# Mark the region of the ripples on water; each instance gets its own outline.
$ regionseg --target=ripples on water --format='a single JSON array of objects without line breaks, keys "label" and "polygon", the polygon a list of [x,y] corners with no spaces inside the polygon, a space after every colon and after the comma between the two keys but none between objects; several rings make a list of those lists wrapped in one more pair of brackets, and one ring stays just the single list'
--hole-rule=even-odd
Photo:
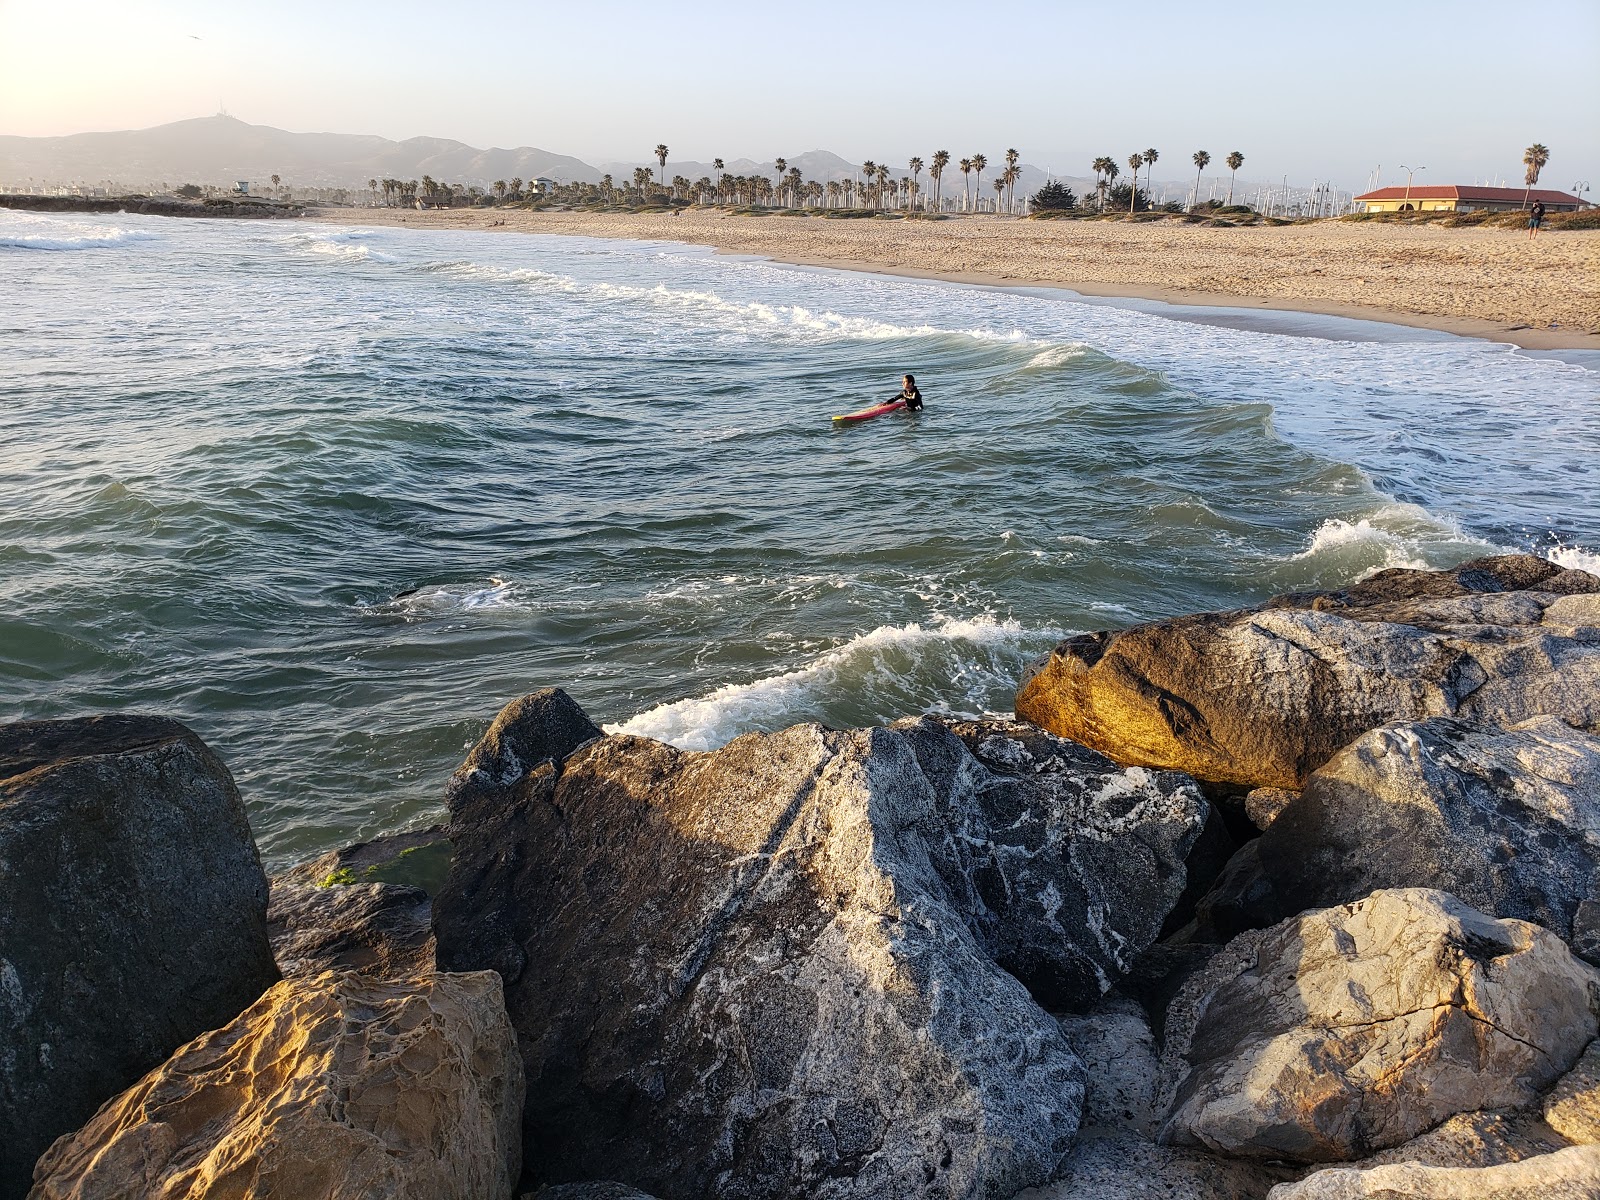
[{"label": "ripples on water", "polygon": [[[49,717],[129,707],[178,715],[219,749],[240,779],[264,853],[273,864],[436,816],[441,782],[502,702],[540,685],[566,686],[598,720],[695,748],[806,718],[851,726],[927,709],[1005,711],[1019,670],[1064,632],[1247,602],[1287,589],[1339,585],[1382,565],[1440,565],[1508,545],[1600,565],[1600,415],[1595,372],[1460,338],[1347,343],[1204,326],[1057,297],[794,269],[665,245],[474,233],[0,214],[0,430],[0,694],[12,716]],[[917,372],[929,410],[836,431],[827,417],[894,392],[905,369]]]}]

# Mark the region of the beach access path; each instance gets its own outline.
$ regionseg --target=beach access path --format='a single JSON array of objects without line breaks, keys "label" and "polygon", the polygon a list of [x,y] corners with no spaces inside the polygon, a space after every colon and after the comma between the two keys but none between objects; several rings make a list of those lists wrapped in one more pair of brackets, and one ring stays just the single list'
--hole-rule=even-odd
[{"label": "beach access path", "polygon": [[931,220],[828,219],[816,216],[752,216],[710,208],[671,213],[539,212],[506,208],[415,211],[379,208],[318,210],[316,219],[348,224],[463,229],[687,242],[792,263],[922,277],[993,286],[1054,286],[1094,296],[1139,297],[1178,304],[1290,310],[1405,324],[1515,344],[1529,349],[1600,350],[1600,230],[1547,230],[1531,241],[1521,229],[1326,221],[1298,225],[1219,228],[1172,221],[1034,220],[981,216]]}]

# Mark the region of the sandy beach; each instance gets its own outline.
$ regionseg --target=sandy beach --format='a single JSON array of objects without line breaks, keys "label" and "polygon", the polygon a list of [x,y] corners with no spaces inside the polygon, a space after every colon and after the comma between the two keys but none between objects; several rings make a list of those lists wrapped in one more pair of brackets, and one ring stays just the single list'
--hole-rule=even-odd
[{"label": "sandy beach", "polygon": [[1525,348],[1600,350],[1600,231],[1547,231],[1532,243],[1521,230],[1331,222],[1279,227],[1211,228],[1170,222],[1030,221],[978,217],[937,221],[849,220],[778,216],[753,217],[716,210],[686,210],[684,216],[474,209],[417,212],[382,208],[319,210],[316,218],[335,222],[683,241],[787,262],[1005,286],[1056,286],[1088,295],[1138,297],[1180,304],[1291,310],[1404,324],[1516,344]]}]

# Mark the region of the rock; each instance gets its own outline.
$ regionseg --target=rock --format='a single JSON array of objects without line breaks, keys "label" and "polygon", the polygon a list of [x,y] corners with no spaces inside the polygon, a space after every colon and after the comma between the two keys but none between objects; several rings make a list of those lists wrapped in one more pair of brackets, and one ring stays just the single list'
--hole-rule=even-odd
[{"label": "rock", "polygon": [[626,1185],[612,1182],[597,1181],[549,1186],[527,1196],[522,1200],[655,1200],[651,1196]]},{"label": "rock", "polygon": [[1578,910],[1587,898],[1600,895],[1600,737],[1573,729],[1554,717],[1541,717],[1504,729],[1481,729],[1447,718],[1392,724],[1359,737],[1311,777],[1301,799],[1288,806],[1255,843],[1252,862],[1228,868],[1209,905],[1234,904],[1237,921],[1264,924],[1302,910],[1350,901],[1382,888],[1429,887],[1449,892],[1482,912],[1534,922],[1572,939]]},{"label": "rock", "polygon": [[1153,1140],[1161,1120],[1155,1106],[1158,1063],[1154,1037],[1142,1008],[1135,1001],[1112,993],[1087,1015],[1060,1017],[1061,1032],[1085,1064],[1086,1090],[1079,1136],[1131,1136]]},{"label": "rock", "polygon": [[1342,1168],[1319,1170],[1299,1182],[1279,1185],[1269,1193],[1269,1200],[1593,1200],[1600,1192],[1600,1147],[1582,1146],[1503,1165],[1482,1168],[1425,1166],[1413,1163],[1386,1165],[1370,1169]]},{"label": "rock", "polygon": [[240,797],[226,768],[195,734],[173,720],[144,716],[108,716],[78,720],[26,722],[0,726],[0,1131],[0,1196],[19,1196],[27,1189],[34,1161],[53,1139],[81,1125],[97,1108],[197,1034],[232,1020],[278,978],[266,933],[267,886]]},{"label": "rock", "polygon": [[1130,1137],[1103,1138],[1085,1137],[1078,1142],[1056,1183],[1020,1193],[1014,1200],[1263,1200],[1275,1185],[1300,1173],[1277,1165],[1220,1158],[1191,1149],[1155,1145]]},{"label": "rock", "polygon": [[328,970],[350,969],[380,977],[399,978],[433,969],[434,945],[431,923],[431,900],[423,889],[394,884],[334,885],[325,887],[289,884],[274,880],[268,913],[269,934],[279,969],[284,976],[316,975]]},{"label": "rock", "polygon": [[1545,1100],[1543,1110],[1546,1123],[1571,1142],[1586,1144],[1600,1143],[1600,1041],[1592,1042],[1576,1065],[1560,1080]]},{"label": "rock", "polygon": [[1034,730],[910,721],[896,728],[837,733],[811,725],[743,737],[712,753],[687,753],[650,740],[619,735],[575,744],[584,727],[564,696],[545,694],[556,731],[525,728],[542,719],[530,705],[495,722],[501,740],[537,746],[547,761],[497,787],[479,781],[450,791],[453,870],[434,910],[441,965],[500,969],[529,1073],[525,1155],[535,1177],[551,1182],[609,1177],[666,1197],[1003,1195],[1051,1178],[1070,1148],[1082,1099],[1081,1065],[1054,1022],[992,957],[998,953],[1041,988],[1093,997],[1154,934],[1184,882],[1182,856],[1204,821],[1205,803],[1188,780],[1127,771]]},{"label": "rock", "polygon": [[891,726],[908,741],[925,780],[933,787],[943,834],[932,861],[987,952],[1051,1010],[1087,1008],[1129,971],[1140,954],[1156,940],[1167,917],[1186,890],[1188,861],[1210,823],[1211,812],[1194,782],[1179,774],[1120,769],[1103,755],[1018,722],[956,722],[916,717]]},{"label": "rock", "polygon": [[479,1200],[510,1195],[520,1169],[519,1119],[524,1081],[513,1034],[503,1009],[500,982],[493,974],[425,974],[408,981],[382,981],[333,972],[279,983],[229,1025],[198,1038],[99,1111],[83,1129],[56,1142],[38,1163],[31,1200],[179,1200],[199,1196],[260,1200],[294,1197],[358,1200],[380,1196],[427,1197],[431,1200]]},{"label": "rock", "polygon": [[1172,1097],[1164,1138],[1229,1154],[1314,1162],[1353,1159],[1407,1141],[1458,1112],[1529,1106],[1572,1064],[1597,1029],[1600,972],[1572,957],[1556,935],[1526,922],[1491,919],[1439,891],[1407,889],[1377,892],[1355,904],[1311,912],[1266,930],[1241,934],[1189,981],[1168,1011],[1162,1069],[1163,1097]]},{"label": "rock", "polygon": [[333,851],[274,876],[272,882],[275,888],[281,884],[324,887],[338,885],[386,883],[422,888],[430,897],[440,889],[448,872],[450,848],[443,826],[437,825],[421,830],[388,835]]},{"label": "rock", "polygon": [[1579,903],[1574,913],[1572,935],[1569,943],[1575,954],[1594,965],[1600,966],[1600,900],[1586,899]]},{"label": "rock", "polygon": [[1182,770],[1215,784],[1296,789],[1340,748],[1372,728],[1394,721],[1449,715],[1484,726],[1509,726],[1539,715],[1557,715],[1576,727],[1600,732],[1600,594],[1600,578],[1525,556],[1482,559],[1449,572],[1389,570],[1341,592],[1282,596],[1257,609],[1189,616],[1066,640],[1025,679],[1015,701],[1018,716],[1106,753],[1119,762]]},{"label": "rock", "polygon": [[1408,1162],[1429,1166],[1494,1166],[1540,1156],[1566,1147],[1571,1141],[1559,1134],[1535,1113],[1507,1111],[1476,1111],[1455,1115],[1429,1131],[1399,1145],[1370,1156],[1355,1165],[1362,1168]]},{"label": "rock", "polygon": [[1290,803],[1299,797],[1298,792],[1276,787],[1262,787],[1251,790],[1245,797],[1245,811],[1252,824],[1259,830],[1266,830]]}]

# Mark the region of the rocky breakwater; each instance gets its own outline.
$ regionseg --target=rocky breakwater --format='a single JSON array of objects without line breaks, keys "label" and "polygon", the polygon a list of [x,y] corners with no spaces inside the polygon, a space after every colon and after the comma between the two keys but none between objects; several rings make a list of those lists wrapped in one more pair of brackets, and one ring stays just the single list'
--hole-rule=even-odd
[{"label": "rocky breakwater", "polygon": [[267,885],[238,792],[226,768],[194,734],[170,719],[130,716],[0,725],[0,1196],[18,1196],[27,1190],[35,1158],[57,1137],[83,1124],[103,1101],[124,1089],[194,1036],[228,1022],[278,979],[266,932]]},{"label": "rocky breakwater", "polygon": [[609,1178],[663,1197],[1000,1197],[1056,1177],[1072,1149],[1084,1097],[1084,1068],[1059,1024],[1040,1006],[1092,1005],[1154,939],[1186,884],[1185,860],[1206,821],[1207,805],[1192,782],[1176,774],[1117,768],[1101,755],[1023,726],[908,720],[886,728],[841,733],[811,725],[743,737],[712,753],[688,753],[640,737],[604,736],[562,692],[541,692],[507,708],[448,789],[455,860],[434,908],[439,960],[449,970],[498,970],[526,1064],[525,1165],[531,1179],[551,1184]]},{"label": "rocky breakwater", "polygon": [[1141,961],[1134,986],[1161,1037],[1151,1118],[1161,1123],[1160,1145],[1237,1162],[1349,1163],[1278,1184],[1275,1197],[1595,1196],[1600,1171],[1593,1044],[1600,1004],[1600,686],[1600,578],[1523,555],[1474,561],[1452,571],[1387,571],[1339,592],[1282,596],[1257,609],[1191,616],[1067,640],[1022,683],[1017,712],[1124,762],[1187,770],[1200,778],[1240,844],[1210,888]]}]

